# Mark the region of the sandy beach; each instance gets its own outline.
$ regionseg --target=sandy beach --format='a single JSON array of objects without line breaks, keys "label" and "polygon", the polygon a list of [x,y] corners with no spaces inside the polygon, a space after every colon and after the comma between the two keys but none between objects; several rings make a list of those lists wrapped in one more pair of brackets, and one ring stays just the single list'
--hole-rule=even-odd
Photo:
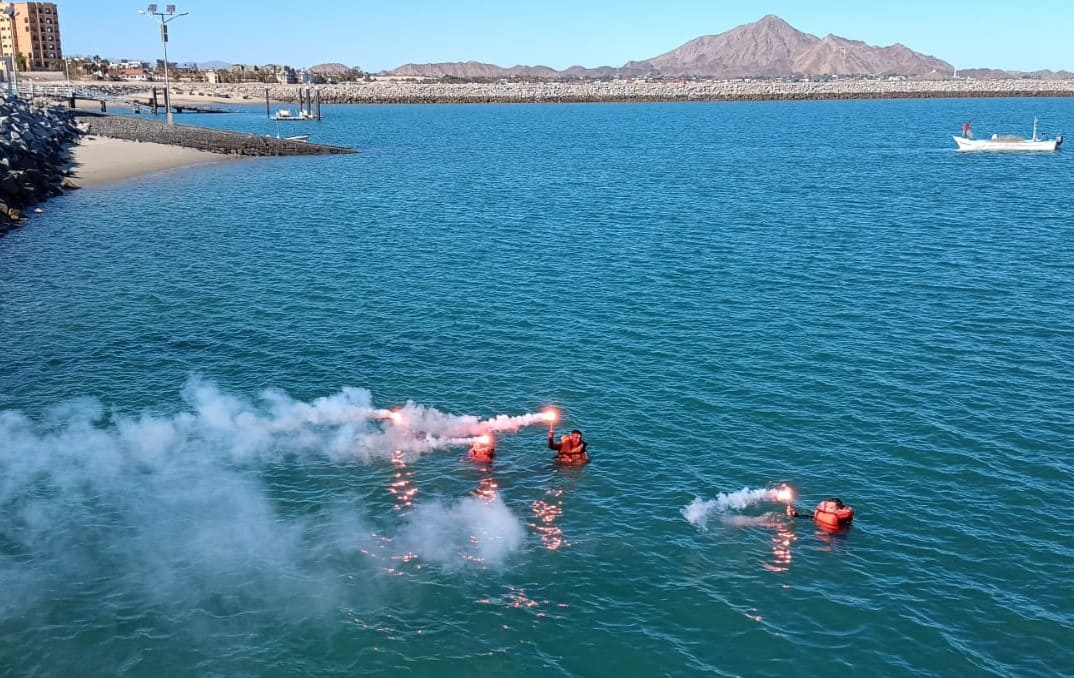
[{"label": "sandy beach", "polygon": [[163,144],[131,141],[86,135],[72,150],[73,166],[72,182],[81,187],[105,184],[141,175],[187,166],[225,161],[229,156],[210,152]]}]

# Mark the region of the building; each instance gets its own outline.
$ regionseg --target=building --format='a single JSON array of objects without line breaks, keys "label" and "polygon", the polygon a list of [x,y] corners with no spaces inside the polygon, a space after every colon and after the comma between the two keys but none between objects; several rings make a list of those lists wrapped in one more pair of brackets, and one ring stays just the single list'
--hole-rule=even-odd
[{"label": "building", "polygon": [[62,64],[63,57],[61,45],[57,7],[55,3],[43,2],[0,2],[0,56],[10,58],[14,57],[16,70],[20,71],[51,70]]}]

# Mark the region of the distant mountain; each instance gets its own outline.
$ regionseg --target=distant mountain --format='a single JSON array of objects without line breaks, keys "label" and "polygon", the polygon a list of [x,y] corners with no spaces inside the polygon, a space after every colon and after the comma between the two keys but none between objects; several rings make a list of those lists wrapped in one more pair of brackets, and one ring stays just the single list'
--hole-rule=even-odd
[{"label": "distant mountain", "polygon": [[229,68],[231,64],[227,62],[216,60],[211,61],[197,63],[197,67],[202,70],[225,70]]},{"label": "distant mountain", "polygon": [[353,69],[341,63],[335,62],[330,63],[326,63],[310,66],[307,70],[308,72],[325,76],[338,76],[349,72]]},{"label": "distant mountain", "polygon": [[959,76],[983,80],[998,79],[1026,79],[1049,80],[1067,80],[1074,79],[1074,73],[1063,70],[1058,71],[1044,70],[1029,72],[978,68],[976,69],[963,69],[956,72]]},{"label": "distant mountain", "polygon": [[865,75],[884,76],[894,75],[916,77],[937,75],[950,76],[954,70],[952,65],[936,58],[918,53],[900,44],[884,47],[872,47],[863,42],[845,39],[830,34],[796,57],[794,61],[794,72],[806,75],[824,75],[857,76]]},{"label": "distant mountain", "polygon": [[937,77],[953,75],[954,68],[946,62],[914,51],[900,44],[884,47],[869,46],[863,42],[829,35],[822,39],[799,31],[777,16],[767,15],[758,21],[738,27],[723,33],[696,38],[669,52],[646,60],[628,62],[619,68],[603,67],[592,69],[575,66],[560,72],[546,67],[516,66],[508,69],[475,62],[440,64],[409,64],[387,72],[388,75],[419,77],[492,78],[517,77],[560,78],[643,77],[706,77],[715,79],[838,76],[880,76]]},{"label": "distant mountain", "polygon": [[496,79],[514,77],[541,78],[557,78],[562,77],[560,72],[545,66],[518,66],[507,68],[473,61],[463,62],[427,64],[407,64],[388,72],[394,76],[434,78],[451,77],[466,79],[477,79],[481,78]]},{"label": "distant mountain", "polygon": [[756,22],[738,27],[724,33],[697,38],[672,51],[642,62],[632,62],[627,66],[650,67],[656,75],[695,75],[722,78],[773,77],[787,76],[804,72],[796,69],[796,59],[820,42],[817,37],[798,31],[781,19],[773,15],[769,15]]}]

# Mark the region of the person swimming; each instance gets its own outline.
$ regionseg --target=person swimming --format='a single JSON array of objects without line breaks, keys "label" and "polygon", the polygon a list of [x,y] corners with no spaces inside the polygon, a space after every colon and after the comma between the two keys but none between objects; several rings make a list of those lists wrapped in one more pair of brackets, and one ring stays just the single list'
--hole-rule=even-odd
[{"label": "person swimming", "polygon": [[586,464],[590,461],[587,450],[588,443],[582,438],[582,433],[579,429],[572,430],[570,434],[562,436],[558,442],[555,439],[554,429],[550,428],[548,434],[548,448],[557,452],[554,459],[557,464],[578,466]]}]

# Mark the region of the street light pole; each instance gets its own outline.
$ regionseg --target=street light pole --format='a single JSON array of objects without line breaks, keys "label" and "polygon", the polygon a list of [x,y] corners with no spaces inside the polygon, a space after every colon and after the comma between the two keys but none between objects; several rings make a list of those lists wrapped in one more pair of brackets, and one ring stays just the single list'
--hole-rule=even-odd
[{"label": "street light pole", "polygon": [[165,7],[164,11],[158,11],[158,4],[149,4],[146,10],[139,12],[148,15],[160,16],[161,22],[161,37],[164,55],[164,74],[165,78],[164,89],[164,94],[166,113],[166,124],[174,126],[174,120],[170,102],[169,79],[167,49],[168,37],[168,29],[167,24],[175,19],[188,14],[188,12],[175,13],[175,5],[170,4]]}]

